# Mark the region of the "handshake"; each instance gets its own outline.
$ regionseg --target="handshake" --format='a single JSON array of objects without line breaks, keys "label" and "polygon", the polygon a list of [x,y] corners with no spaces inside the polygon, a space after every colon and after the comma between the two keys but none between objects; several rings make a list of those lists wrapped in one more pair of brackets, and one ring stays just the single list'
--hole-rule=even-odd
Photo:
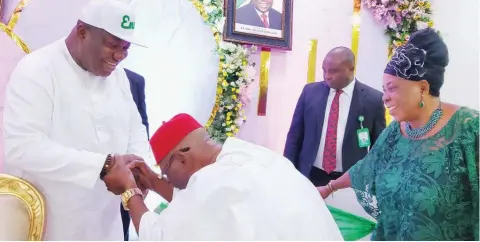
[{"label": "handshake", "polygon": [[106,167],[106,173],[103,178],[108,190],[117,195],[121,194],[127,190],[133,188],[140,188],[145,196],[148,190],[152,190],[152,184],[155,179],[158,179],[158,175],[149,167],[141,157],[130,154],[126,155],[118,155],[112,156],[110,162]]}]

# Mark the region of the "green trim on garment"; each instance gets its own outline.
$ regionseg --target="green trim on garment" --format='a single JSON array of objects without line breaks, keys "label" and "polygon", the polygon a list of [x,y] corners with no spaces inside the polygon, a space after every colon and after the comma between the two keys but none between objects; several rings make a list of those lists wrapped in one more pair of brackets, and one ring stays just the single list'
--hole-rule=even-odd
[{"label": "green trim on garment", "polygon": [[154,210],[155,213],[159,214],[168,207],[168,203],[163,202],[157,206]]},{"label": "green trim on garment", "polygon": [[327,206],[339,228],[342,235],[345,241],[353,241],[361,239],[370,234],[375,230],[376,223],[372,221],[367,219],[347,212],[330,206]]},{"label": "green trim on garment", "polygon": [[[373,232],[375,228],[376,223],[362,217],[358,216],[352,214],[336,208],[329,206],[327,206],[332,215],[339,228],[342,235],[345,241],[354,241],[363,238]],[[159,214],[168,207],[168,203],[163,202],[157,206],[154,211],[155,213]]]}]

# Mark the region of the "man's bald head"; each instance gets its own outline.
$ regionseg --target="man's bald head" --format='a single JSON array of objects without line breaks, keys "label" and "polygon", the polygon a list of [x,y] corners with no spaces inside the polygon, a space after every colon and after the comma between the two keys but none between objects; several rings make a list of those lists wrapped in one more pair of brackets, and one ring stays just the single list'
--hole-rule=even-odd
[{"label": "man's bald head", "polygon": [[340,47],[336,47],[331,50],[327,53],[327,56],[331,56],[334,58],[339,58],[339,59],[344,61],[347,62],[353,66],[355,66],[355,56],[351,49],[341,46]]},{"label": "man's bald head", "polygon": [[354,77],[355,61],[355,57],[353,53],[349,48],[343,47],[336,47],[329,51],[326,56],[323,62],[322,66],[324,74],[324,80],[326,81],[330,88],[337,89],[342,89],[344,88],[353,81]]},{"label": "man's bald head", "polygon": [[206,129],[202,127],[193,131],[183,138],[167,155],[160,163],[162,173],[166,173],[170,183],[176,188],[183,189],[186,187],[191,176],[199,170],[215,161],[217,156],[221,149],[221,146],[211,139]]}]

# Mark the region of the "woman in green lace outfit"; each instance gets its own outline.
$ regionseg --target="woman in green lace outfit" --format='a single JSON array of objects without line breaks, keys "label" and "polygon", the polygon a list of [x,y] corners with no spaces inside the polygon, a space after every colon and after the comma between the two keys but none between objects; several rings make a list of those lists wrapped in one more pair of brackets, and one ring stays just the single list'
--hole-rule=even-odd
[{"label": "woman in green lace outfit", "polygon": [[397,49],[391,61],[387,65],[383,79],[384,101],[395,120],[383,132],[365,158],[360,161],[340,178],[318,189],[324,199],[336,190],[349,187],[354,189],[358,200],[365,210],[377,220],[377,226],[372,236],[373,240],[479,240],[479,112],[468,108],[441,102],[439,96],[445,69],[448,63],[448,50],[444,43],[434,30],[426,29],[413,34],[406,45]]}]

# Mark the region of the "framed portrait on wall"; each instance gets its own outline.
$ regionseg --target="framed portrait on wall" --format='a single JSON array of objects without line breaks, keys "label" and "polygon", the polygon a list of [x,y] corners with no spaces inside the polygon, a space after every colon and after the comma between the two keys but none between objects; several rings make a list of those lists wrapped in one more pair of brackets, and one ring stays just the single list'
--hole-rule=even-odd
[{"label": "framed portrait on wall", "polygon": [[292,46],[292,16],[293,0],[225,0],[225,9],[226,21],[224,35],[224,40],[234,42],[245,44],[251,44],[264,47],[287,50],[291,50]]}]

